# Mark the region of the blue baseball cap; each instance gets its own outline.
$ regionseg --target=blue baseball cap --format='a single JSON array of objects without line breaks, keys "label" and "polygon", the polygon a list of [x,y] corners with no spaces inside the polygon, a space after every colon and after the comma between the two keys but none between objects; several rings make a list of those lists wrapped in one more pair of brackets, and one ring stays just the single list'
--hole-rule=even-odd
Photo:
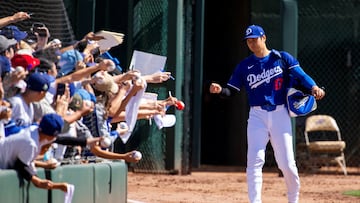
[{"label": "blue baseball cap", "polygon": [[317,108],[317,105],[315,97],[311,95],[307,94],[305,94],[301,91],[294,88],[290,88],[288,91],[287,96],[287,105],[290,117],[304,116],[313,111]]},{"label": "blue baseball cap", "polygon": [[61,131],[64,125],[64,121],[62,117],[59,115],[55,113],[48,113],[50,114],[45,114],[42,118],[39,125],[39,130],[43,133],[50,136],[57,136]]},{"label": "blue baseball cap", "polygon": [[261,27],[257,25],[252,25],[248,26],[246,30],[244,39],[253,38],[257,38],[262,36],[266,34],[265,33],[262,27]]},{"label": "blue baseball cap", "polygon": [[50,87],[50,83],[48,75],[44,73],[40,73],[36,72],[35,73],[31,73],[28,77],[26,81],[27,85],[27,88],[31,90],[40,92],[43,91],[48,91],[49,87]]},{"label": "blue baseball cap", "polygon": [[1,77],[4,73],[10,72],[11,68],[10,60],[5,56],[0,56],[0,73]]},{"label": "blue baseball cap", "polygon": [[26,38],[29,35],[25,32],[23,31],[20,31],[18,27],[13,25],[9,25],[1,29],[0,34],[3,35],[9,39],[14,39],[19,42],[20,41]]},{"label": "blue baseball cap", "polygon": [[61,74],[59,75],[67,75],[75,70],[76,63],[83,60],[83,56],[82,55],[78,50],[73,49],[71,50],[66,51],[60,55],[60,59],[58,63],[58,65],[60,69],[59,73]]}]

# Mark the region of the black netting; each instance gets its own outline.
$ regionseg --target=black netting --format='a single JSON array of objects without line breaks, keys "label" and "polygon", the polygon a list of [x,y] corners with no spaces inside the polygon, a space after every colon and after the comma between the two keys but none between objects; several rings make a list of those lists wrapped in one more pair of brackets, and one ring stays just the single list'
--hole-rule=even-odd
[{"label": "black netting", "polygon": [[[360,94],[359,78],[360,68],[359,29],[359,24],[360,16],[357,14],[360,7],[359,1],[345,0],[336,0],[324,2],[314,1],[306,0],[308,1],[299,1],[299,28],[298,57],[306,71],[314,77],[318,83],[326,88],[327,95],[325,100],[319,102],[319,109],[314,113],[332,115],[337,121],[342,133],[342,137],[347,143],[345,154],[348,166],[358,166],[360,152],[359,148],[360,140],[358,135],[359,123],[360,120],[358,103]],[[297,135],[302,137],[302,134]]]},{"label": "black netting", "polygon": [[[167,56],[168,14],[168,2],[161,0],[140,0],[134,5],[133,24],[133,50],[143,51],[163,56]],[[156,173],[168,173],[166,166],[166,144],[167,136],[165,128],[159,130],[153,120],[151,124],[148,120],[139,120],[128,143],[124,144],[120,143],[117,144],[117,148],[127,149],[125,151],[136,149],[143,153],[143,159],[139,163],[132,165],[133,170],[136,171]],[[158,93],[158,99],[164,99],[169,96],[166,87],[162,84],[156,85],[148,84],[146,92]]]},{"label": "black netting", "polygon": [[20,30],[30,32],[31,25],[35,22],[40,22],[44,23],[49,30],[51,35],[50,39],[57,38],[61,40],[65,45],[70,43],[74,41],[74,36],[72,28],[69,20],[67,14],[64,4],[62,0],[35,0],[31,1],[0,1],[0,6],[1,10],[0,17],[4,17],[12,15],[17,12],[22,11],[30,13],[33,13],[31,19],[18,22],[13,25],[18,26]]},{"label": "black netting", "polygon": [[[319,86],[324,86],[327,94],[324,100],[318,101],[318,109],[312,114],[328,114],[334,117],[337,121],[342,133],[342,137],[346,142],[345,158],[348,166],[359,166],[360,149],[359,151],[360,139],[358,135],[360,117],[358,103],[360,100],[360,52],[359,44],[360,24],[360,17],[359,13],[360,5],[360,1],[355,0],[341,0],[319,1],[303,0],[298,2],[298,48],[297,57],[304,70],[315,79]],[[281,49],[281,20],[280,13],[277,6],[270,6],[265,8],[253,3],[252,21],[264,26],[266,31],[270,36],[268,42],[270,48]],[[304,125],[306,117],[296,118],[297,150],[297,157],[303,156],[304,130]],[[271,146],[270,151],[267,155],[267,165],[273,166],[276,164],[271,151]]]}]

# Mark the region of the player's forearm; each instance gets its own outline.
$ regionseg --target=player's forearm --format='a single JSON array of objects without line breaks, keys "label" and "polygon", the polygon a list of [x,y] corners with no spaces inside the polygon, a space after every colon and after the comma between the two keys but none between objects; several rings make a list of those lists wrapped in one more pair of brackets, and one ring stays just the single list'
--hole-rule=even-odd
[{"label": "player's forearm", "polygon": [[225,87],[222,87],[221,92],[219,94],[221,98],[223,98],[227,99],[233,96],[234,95],[235,95],[236,90],[235,90],[229,86]]},{"label": "player's forearm", "polygon": [[316,85],[315,81],[307,74],[304,72],[302,68],[298,66],[291,69],[291,74],[296,78],[300,80],[302,85],[307,89],[310,90]]}]

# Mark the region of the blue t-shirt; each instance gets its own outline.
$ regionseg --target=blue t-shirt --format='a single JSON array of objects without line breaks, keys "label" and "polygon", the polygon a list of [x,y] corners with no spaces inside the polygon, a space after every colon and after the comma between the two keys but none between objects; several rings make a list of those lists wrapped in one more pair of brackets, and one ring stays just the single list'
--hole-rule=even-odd
[{"label": "blue t-shirt", "polygon": [[268,104],[275,105],[286,104],[286,92],[289,85],[290,78],[289,75],[293,75],[293,77],[298,79],[305,88],[310,89],[315,85],[315,83],[312,78],[305,73],[300,66],[298,61],[293,56],[286,52],[280,52],[275,50],[271,50],[270,54],[263,58],[259,58],[254,55],[249,56],[237,65],[227,85],[239,91],[241,87],[245,87],[247,93],[250,106],[259,106]]}]

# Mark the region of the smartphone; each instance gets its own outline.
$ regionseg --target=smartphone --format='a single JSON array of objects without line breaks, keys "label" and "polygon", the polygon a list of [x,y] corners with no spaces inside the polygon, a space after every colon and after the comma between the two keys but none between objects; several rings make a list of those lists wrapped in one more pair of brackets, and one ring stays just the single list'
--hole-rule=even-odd
[{"label": "smartphone", "polygon": [[46,29],[42,28],[34,28],[34,32],[37,32],[40,37],[46,37],[47,36],[47,32]]},{"label": "smartphone", "polygon": [[39,34],[38,35],[42,37],[46,37],[47,36],[47,32],[46,29],[43,29],[46,27],[44,23],[36,22],[32,24],[31,30],[34,34],[35,32]]},{"label": "smartphone", "polygon": [[59,94],[60,96],[64,94],[65,93],[66,85],[65,83],[58,83],[57,86],[56,99]]}]

